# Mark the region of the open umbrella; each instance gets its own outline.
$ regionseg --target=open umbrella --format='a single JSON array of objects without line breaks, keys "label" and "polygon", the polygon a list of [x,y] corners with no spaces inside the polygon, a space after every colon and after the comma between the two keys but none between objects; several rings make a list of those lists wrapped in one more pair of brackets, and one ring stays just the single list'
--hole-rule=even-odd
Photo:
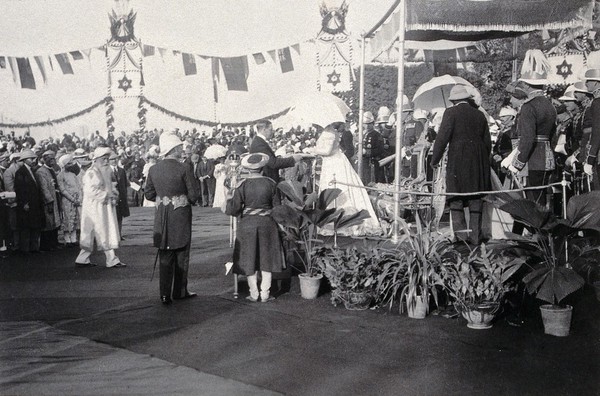
[{"label": "open umbrella", "polygon": [[324,127],[335,122],[346,122],[346,115],[350,110],[343,100],[331,93],[315,91],[303,94],[297,97],[290,108],[289,112],[274,122],[274,127],[290,127],[300,125],[306,125],[315,124]]},{"label": "open umbrella", "polygon": [[452,104],[448,99],[451,89],[456,85],[463,85],[467,87],[467,91],[472,94],[476,103],[481,104],[481,96],[477,89],[468,81],[460,77],[447,75],[435,77],[420,86],[417,90],[413,98],[414,109],[421,109],[431,111],[435,109],[449,108]]},{"label": "open umbrella", "polygon": [[227,153],[227,148],[223,146],[218,144],[216,144],[209,146],[205,151],[204,156],[208,159],[215,159],[223,157],[226,157]]}]

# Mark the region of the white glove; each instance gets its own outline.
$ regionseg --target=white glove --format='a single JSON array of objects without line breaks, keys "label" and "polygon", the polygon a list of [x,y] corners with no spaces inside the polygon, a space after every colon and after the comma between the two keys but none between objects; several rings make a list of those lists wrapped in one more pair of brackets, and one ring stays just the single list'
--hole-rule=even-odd
[{"label": "white glove", "polygon": [[518,173],[520,171],[517,168],[512,165],[509,165],[508,168],[509,171],[514,174]]},{"label": "white glove", "polygon": [[510,157],[506,157],[506,158],[502,160],[501,165],[501,167],[505,168],[509,168],[510,165],[511,167],[511,159]]},{"label": "white glove", "polygon": [[554,151],[557,153],[565,155],[567,154],[564,143],[556,146]]},{"label": "white glove", "polygon": [[566,159],[565,164],[567,167],[571,167],[578,161],[575,155],[571,155]]},{"label": "white glove", "polygon": [[593,166],[589,164],[585,163],[583,169],[584,171],[587,175],[592,176],[593,174]]}]

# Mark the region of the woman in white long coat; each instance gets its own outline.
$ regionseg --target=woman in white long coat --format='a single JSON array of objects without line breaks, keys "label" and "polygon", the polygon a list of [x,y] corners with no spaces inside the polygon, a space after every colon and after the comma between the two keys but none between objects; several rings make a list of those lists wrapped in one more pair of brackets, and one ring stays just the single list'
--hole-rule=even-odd
[{"label": "woman in white long coat", "polygon": [[118,194],[116,182],[112,180],[112,173],[109,163],[110,148],[101,147],[94,150],[93,159],[93,164],[86,172],[83,178],[83,198],[81,220],[80,253],[75,262],[77,266],[91,266],[90,257],[96,244],[96,249],[105,253],[107,267],[118,267],[125,266],[113,252],[119,247],[120,238],[116,210]]},{"label": "woman in white long coat", "polygon": [[80,180],[75,173],[76,167],[74,163],[72,154],[62,155],[58,160],[58,164],[61,169],[57,176],[58,185],[61,192],[62,198],[63,217],[61,227],[64,235],[65,243],[69,247],[77,245],[77,232],[80,227],[80,215],[83,193]]}]

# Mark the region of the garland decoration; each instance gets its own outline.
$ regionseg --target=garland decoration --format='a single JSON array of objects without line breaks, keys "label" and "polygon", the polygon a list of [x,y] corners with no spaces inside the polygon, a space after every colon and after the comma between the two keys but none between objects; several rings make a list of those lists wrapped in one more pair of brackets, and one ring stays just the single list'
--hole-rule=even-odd
[{"label": "garland decoration", "polygon": [[239,127],[246,126],[249,124],[253,124],[263,119],[272,119],[277,118],[285,114],[289,111],[289,108],[275,114],[265,117],[254,120],[236,123],[222,123],[204,120],[195,119],[187,116],[182,115],[167,109],[149,100],[143,96],[140,96],[140,104],[145,103],[152,108],[164,114],[179,120],[187,122],[201,125],[205,126],[214,127],[220,125],[224,125],[234,127]]},{"label": "garland decoration", "polygon": [[114,132],[115,129],[114,124],[114,118],[112,114],[114,109],[114,100],[111,96],[107,97],[105,101],[106,105],[106,118],[107,132],[110,133]]},{"label": "garland decoration", "polygon": [[139,112],[138,110],[139,128],[140,132],[145,132],[146,130],[146,116],[147,110],[144,106],[144,97],[140,95],[138,105]]},{"label": "garland decoration", "polygon": [[51,126],[55,124],[59,124],[92,112],[93,110],[107,102],[110,98],[107,97],[92,105],[82,110],[72,114],[59,118],[40,122],[28,123],[16,123],[12,124],[6,123],[0,123],[0,127],[7,128],[23,128],[40,127]]}]

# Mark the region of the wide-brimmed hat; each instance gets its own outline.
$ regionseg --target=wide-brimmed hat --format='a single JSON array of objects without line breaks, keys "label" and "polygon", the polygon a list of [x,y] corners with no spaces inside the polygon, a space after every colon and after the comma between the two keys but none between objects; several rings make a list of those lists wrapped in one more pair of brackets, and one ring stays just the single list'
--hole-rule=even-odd
[{"label": "wide-brimmed hat", "polygon": [[377,114],[377,118],[376,123],[387,123],[391,114],[391,113],[390,109],[384,106],[380,107]]},{"label": "wide-brimmed hat", "polygon": [[576,92],[583,93],[588,95],[592,95],[591,91],[590,93],[584,81],[578,81],[573,84],[572,83],[573,91],[574,93],[578,93]]},{"label": "wide-brimmed hat", "polygon": [[80,158],[89,158],[89,154],[86,153],[82,148],[78,148],[73,152],[73,156],[75,159]]},{"label": "wide-brimmed hat", "polygon": [[368,112],[364,112],[363,115],[362,123],[367,124],[374,123],[375,119],[373,115],[370,111],[366,111]]},{"label": "wide-brimmed hat", "polygon": [[517,112],[514,108],[507,106],[503,106],[505,107],[502,107],[499,113],[498,117],[509,116],[515,117],[517,116]]},{"label": "wide-brimmed hat", "polygon": [[521,81],[530,85],[534,85],[538,86],[541,85],[545,85],[549,83],[546,72],[529,71],[522,74],[518,81]]},{"label": "wide-brimmed hat", "polygon": [[590,69],[585,72],[585,76],[584,77],[586,81],[600,81],[600,69]]},{"label": "wide-brimmed hat", "polygon": [[22,160],[29,159],[36,159],[37,157],[37,156],[33,150],[29,149],[23,149],[20,154],[19,156],[19,160],[24,161]]},{"label": "wide-brimmed hat", "polygon": [[66,155],[62,155],[57,161],[58,166],[59,164],[59,167],[64,168],[67,164],[73,160],[73,154],[64,154]]},{"label": "wide-brimmed hat", "polygon": [[170,133],[164,133],[160,135],[159,143],[160,153],[163,157],[167,155],[171,150],[178,146],[184,145],[183,143],[177,135]]},{"label": "wide-brimmed hat", "polygon": [[15,152],[11,154],[10,153],[9,159],[11,162],[16,159],[19,160],[20,156],[20,153],[19,152]]},{"label": "wide-brimmed hat", "polygon": [[49,150],[45,151],[42,155],[42,157],[55,157],[56,155],[56,153],[55,152],[51,150]]},{"label": "wide-brimmed hat", "polygon": [[562,96],[557,99],[560,101],[575,101],[577,100],[574,95],[575,91],[575,89],[574,85],[571,85],[567,87]]},{"label": "wide-brimmed hat", "polygon": [[527,84],[537,86],[549,84],[548,73],[551,69],[551,66],[545,54],[539,49],[531,49],[526,52],[521,68],[520,78],[517,80]]},{"label": "wide-brimmed hat", "polygon": [[459,84],[452,87],[448,100],[452,101],[456,101],[461,100],[472,98],[472,94],[468,92],[465,86]]},{"label": "wide-brimmed hat", "polygon": [[413,114],[413,118],[416,119],[427,119],[429,113],[427,110],[421,109],[415,109]]},{"label": "wide-brimmed hat", "polygon": [[260,169],[264,167],[268,163],[269,159],[269,155],[262,153],[252,153],[254,154],[249,154],[242,156],[241,161],[241,166],[247,169],[254,170]]},{"label": "wide-brimmed hat", "polygon": [[95,149],[92,156],[92,160],[96,160],[97,159],[105,156],[109,156],[112,151],[110,148],[106,147],[99,147]]}]

